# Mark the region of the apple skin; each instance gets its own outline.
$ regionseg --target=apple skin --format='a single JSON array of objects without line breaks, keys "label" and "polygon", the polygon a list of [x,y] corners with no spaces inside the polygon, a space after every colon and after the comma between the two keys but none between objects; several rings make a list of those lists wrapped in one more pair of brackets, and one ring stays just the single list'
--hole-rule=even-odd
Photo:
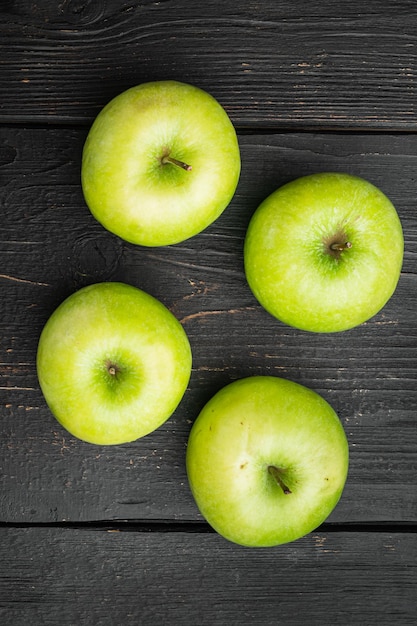
[{"label": "apple skin", "polygon": [[63,427],[76,437],[89,443],[103,445],[120,444],[135,440],[155,430],[171,416],[185,393],[191,373],[191,348],[184,330],[178,321],[163,304],[150,295],[135,287],[123,283],[109,282],[86,286],[68,297],[53,313],[45,325],[40,337],[37,355],[37,369],[40,386],[50,410]]},{"label": "apple skin", "polygon": [[[311,332],[337,332],[347,330],[363,323],[380,311],[395,291],[401,272],[404,246],[402,228],[397,212],[388,198],[372,184],[357,176],[328,172],[302,177],[281,187],[264,200],[255,212],[248,227],[244,247],[244,258],[246,278],[253,293],[262,306],[272,315],[288,325]],[[349,248],[339,251],[330,251],[329,247],[338,241],[350,244]]]},{"label": "apple skin", "polygon": [[[332,407],[317,393],[297,383],[273,376],[254,376],[236,381],[221,389],[203,408],[191,429],[186,456],[186,465],[191,491],[202,515],[219,534],[231,542],[250,547],[269,547],[293,541],[307,534],[319,526],[329,515],[340,499],[348,473],[348,443],[342,426]],[[281,469],[283,482],[292,492],[287,494],[268,469],[269,465]]]},{"label": "apple skin", "polygon": [[[239,146],[235,130],[225,110],[211,95],[195,86],[175,81],[156,81],[135,86],[118,95],[105,106],[95,119],[85,142],[82,159],[81,178],[85,200],[95,218],[108,230],[129,242],[145,246],[160,246],[178,243],[199,233],[219,217],[232,199],[239,179],[241,163]],[[191,172],[160,160],[168,155],[192,167]]]}]

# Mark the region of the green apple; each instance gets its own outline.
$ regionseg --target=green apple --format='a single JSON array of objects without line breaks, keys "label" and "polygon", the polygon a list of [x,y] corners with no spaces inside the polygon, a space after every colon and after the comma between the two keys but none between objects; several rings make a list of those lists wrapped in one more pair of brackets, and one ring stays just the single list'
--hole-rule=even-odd
[{"label": "green apple", "polygon": [[366,321],[380,311],[395,291],[401,272],[404,246],[402,228],[397,212],[390,201],[377,187],[357,176],[329,172],[314,174],[300,178],[281,187],[264,200],[255,212],[248,227],[244,247],[244,259],[247,281],[256,298],[267,311],[284,323],[306,331],[319,332],[335,332],[350,329]]},{"label": "green apple", "polygon": [[142,84],[131,88],[112,99],[97,116],[87,137],[83,152],[81,178],[85,200],[93,215],[105,228],[131,243],[147,246],[158,246],[178,243],[195,235],[207,227],[220,216],[234,195],[240,174],[240,152],[235,130],[225,110],[210,94],[194,86],[174,81],[156,81]]},{"label": "green apple", "polygon": [[236,381],[221,389],[203,408],[191,429],[186,456],[186,466],[191,490],[200,512],[217,532],[230,541],[244,546],[257,547],[273,546],[293,541],[311,532],[325,520],[339,501],[346,481],[348,468],[348,443],[342,426],[332,407],[317,393],[297,383],[270,376],[255,376]]},{"label": "green apple", "polygon": [[183,397],[191,375],[191,351],[189,341],[181,324],[162,303],[141,290],[123,283],[109,282],[95,284],[81,289],[70,296],[55,310],[47,322],[40,336],[37,355],[37,367],[39,383],[49,408],[63,427],[76,437],[93,444],[119,444],[135,440],[153,431],[169,418]]}]

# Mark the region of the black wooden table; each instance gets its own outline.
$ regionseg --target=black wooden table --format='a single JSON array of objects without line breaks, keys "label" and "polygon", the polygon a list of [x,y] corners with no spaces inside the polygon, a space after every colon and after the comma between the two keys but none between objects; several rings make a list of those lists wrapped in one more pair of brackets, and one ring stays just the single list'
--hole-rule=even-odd
[{"label": "black wooden table", "polygon": [[[140,625],[231,626],[329,624],[402,626],[416,624],[417,420],[417,6],[414,0],[288,1],[142,0],[4,0],[0,7],[0,174],[1,178],[0,297],[1,446],[0,459],[0,625]],[[230,544],[212,531],[198,513],[186,480],[184,454],[191,425],[210,396],[230,381],[254,374],[272,374],[300,382],[321,393],[337,410],[350,442],[350,471],[343,497],[326,523],[300,541],[271,549],[249,549]],[[242,156],[242,176],[234,199],[218,221],[197,237],[177,246],[149,249],[127,244],[103,229],[88,212],[80,188],[80,160],[83,143],[94,117],[109,99],[135,83],[168,78],[189,82],[209,91],[226,109],[238,132]],[[245,283],[242,247],[248,221],[261,200],[282,184],[304,174],[328,170],[354,173],[378,185],[396,206],[405,232],[404,268],[395,295],[378,315],[358,328],[340,334],[318,335],[294,330],[273,319],[256,302]],[[143,288],[164,302],[183,324],[192,345],[194,361],[190,386],[179,408],[164,426],[136,443],[99,448],[76,440],[60,427],[47,408],[37,382],[35,359],[39,333],[50,314],[64,298],[86,284],[117,279]]]}]

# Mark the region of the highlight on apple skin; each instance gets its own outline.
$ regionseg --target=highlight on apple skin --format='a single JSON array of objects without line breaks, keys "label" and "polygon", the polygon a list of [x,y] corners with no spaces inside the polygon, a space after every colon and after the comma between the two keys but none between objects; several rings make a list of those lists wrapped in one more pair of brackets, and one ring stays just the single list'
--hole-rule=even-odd
[{"label": "highlight on apple skin", "polygon": [[37,371],[40,386],[50,410],[63,427],[76,437],[92,444],[109,445],[120,444],[135,440],[148,434],[163,424],[175,411],[185,392],[190,378],[192,357],[189,341],[181,324],[165,306],[152,296],[133,286],[118,282],[106,282],[85,287],[69,296],[52,314],[44,326],[39,341],[37,355]]},{"label": "highlight on apple skin", "polygon": [[171,80],[142,83],[125,91],[109,102],[98,115],[89,132],[83,149],[81,179],[85,200],[94,217],[108,230],[130,243],[146,246],[161,246],[179,243],[201,232],[219,217],[231,201],[239,180],[241,163],[239,145],[234,127],[225,110],[215,98],[198,87]]},{"label": "highlight on apple skin", "polygon": [[383,192],[366,180],[349,174],[326,172],[305,176],[283,185],[262,202],[253,215],[248,228],[244,245],[244,264],[248,284],[257,300],[271,315],[289,325],[306,331],[327,333],[348,330],[365,322],[378,313],[393,295],[399,280],[402,266],[404,245],[402,227],[397,211]]},{"label": "highlight on apple skin", "polygon": [[297,383],[272,376],[253,376],[230,383],[213,396],[204,407],[191,428],[186,455],[186,465],[190,488],[201,514],[218,533],[231,542],[250,547],[269,547],[293,541],[307,534],[319,526],[330,514],[340,499],[348,473],[348,442],[339,418],[333,409],[319,394]]}]

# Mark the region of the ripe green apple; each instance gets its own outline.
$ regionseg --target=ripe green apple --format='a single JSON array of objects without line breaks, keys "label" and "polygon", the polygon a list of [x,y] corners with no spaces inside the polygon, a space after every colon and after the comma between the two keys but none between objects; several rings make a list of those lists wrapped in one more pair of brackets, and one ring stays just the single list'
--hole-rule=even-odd
[{"label": "ripe green apple", "polygon": [[174,81],[159,81],[141,84],[131,88],[112,99],[97,116],[87,137],[83,151],[81,177],[85,200],[93,215],[105,228],[131,243],[147,246],[160,246],[178,243],[199,233],[220,216],[234,195],[240,174],[240,152],[235,130],[224,108],[208,93],[194,86]]},{"label": "ripe green apple", "polygon": [[186,464],[190,488],[200,512],[217,532],[228,540],[245,546],[258,547],[273,546],[293,541],[312,531],[326,519],[338,502],[345,484],[348,468],[348,443],[342,426],[332,407],[317,393],[297,383],[270,376],[255,376],[236,381],[221,389],[203,408],[191,429],[186,456]]},{"label": "ripe green apple", "polygon": [[397,212],[388,198],[371,183],[355,176],[330,172],[314,174],[300,178],[281,187],[264,200],[255,212],[248,227],[244,247],[244,259],[247,281],[256,298],[267,311],[283,322],[303,330],[315,332],[334,332],[350,329],[366,321],[380,311],[395,291],[401,271],[404,246],[402,228]]},{"label": "ripe green apple", "polygon": [[191,375],[191,348],[183,327],[167,308],[152,296],[132,286],[123,283],[110,282],[94,284],[81,289],[70,296],[52,313],[40,336],[37,355],[37,369],[40,386],[49,407],[61,425],[78,438],[94,444],[119,444],[135,440],[153,431],[169,418],[183,397]]}]

